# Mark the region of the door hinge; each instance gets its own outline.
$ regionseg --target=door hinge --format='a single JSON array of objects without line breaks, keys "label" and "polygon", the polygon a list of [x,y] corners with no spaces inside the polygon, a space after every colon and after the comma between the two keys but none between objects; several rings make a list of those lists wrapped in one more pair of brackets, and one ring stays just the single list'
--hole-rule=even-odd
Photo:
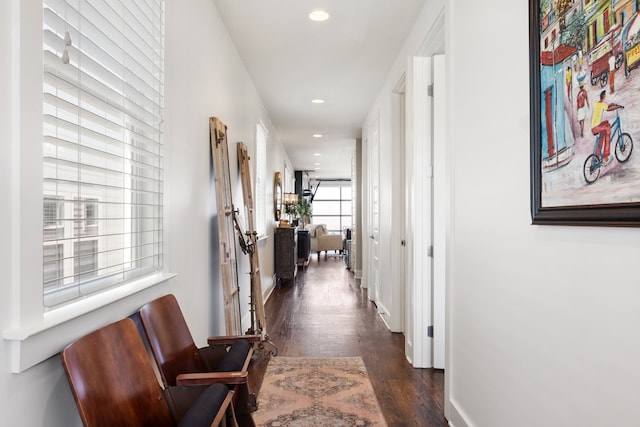
[{"label": "door hinge", "polygon": [[432,84],[427,87],[428,96],[433,97],[434,95],[434,85]]},{"label": "door hinge", "polygon": [[434,337],[433,332],[433,326],[428,326],[427,331],[427,333],[428,337],[432,338]]},{"label": "door hinge", "polygon": [[429,247],[428,245],[427,252],[427,256],[429,257],[433,257],[433,247],[431,244]]}]

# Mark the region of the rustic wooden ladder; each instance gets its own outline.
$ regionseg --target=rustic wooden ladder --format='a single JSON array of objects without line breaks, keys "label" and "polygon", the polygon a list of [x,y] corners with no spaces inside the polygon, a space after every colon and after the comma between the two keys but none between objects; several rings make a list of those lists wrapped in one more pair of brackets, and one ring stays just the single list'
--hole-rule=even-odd
[{"label": "rustic wooden ladder", "polygon": [[270,354],[277,355],[277,347],[270,341],[267,332],[266,321],[262,290],[258,246],[258,235],[255,225],[255,219],[254,202],[251,183],[251,176],[249,162],[250,158],[247,148],[242,142],[237,142],[238,163],[241,174],[244,202],[248,227],[244,234],[236,211],[236,226],[240,239],[244,240],[244,244],[242,244],[243,252],[249,255],[250,259],[251,297],[251,329],[246,333],[253,334],[258,334],[262,336],[261,348],[265,349],[263,344],[267,344],[271,347]]},{"label": "rustic wooden ladder", "polygon": [[216,117],[210,117],[210,139],[213,164],[216,197],[220,263],[223,289],[226,335],[238,335],[242,334],[241,318],[235,242],[234,223],[234,209],[231,190],[226,125]]}]

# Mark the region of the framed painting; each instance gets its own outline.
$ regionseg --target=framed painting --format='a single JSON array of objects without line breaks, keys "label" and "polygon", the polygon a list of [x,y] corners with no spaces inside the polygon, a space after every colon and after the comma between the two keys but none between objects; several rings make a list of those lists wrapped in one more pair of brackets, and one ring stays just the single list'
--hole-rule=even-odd
[{"label": "framed painting", "polygon": [[635,147],[640,141],[640,25],[640,0],[599,1],[589,0],[529,0],[530,32],[531,213],[533,224],[616,226],[640,226],[640,147]]}]

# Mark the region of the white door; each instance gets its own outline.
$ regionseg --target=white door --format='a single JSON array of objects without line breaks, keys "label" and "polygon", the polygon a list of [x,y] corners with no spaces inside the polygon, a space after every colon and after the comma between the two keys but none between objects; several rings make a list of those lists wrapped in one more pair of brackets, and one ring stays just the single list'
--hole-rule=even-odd
[{"label": "white door", "polygon": [[397,293],[394,298],[398,300],[398,314],[394,316],[394,324],[398,325],[396,329],[405,333],[406,322],[404,317],[407,310],[405,292],[406,294],[408,264],[407,257],[407,222],[406,205],[407,195],[406,190],[408,187],[407,176],[404,170],[404,165],[406,157],[406,116],[405,112],[406,100],[406,89],[403,82],[402,90],[398,94],[396,101],[396,105],[398,109],[397,124],[398,133],[397,137],[399,156],[399,161],[394,163],[394,165],[401,165],[400,171],[393,173],[399,183],[399,189],[396,185],[393,192],[397,192],[397,199],[394,203],[396,207],[394,211],[394,216],[399,224],[398,227],[393,229],[394,235],[397,231],[398,238],[393,239],[394,246],[399,248],[398,278]]},{"label": "white door", "polygon": [[369,221],[370,226],[369,231],[369,242],[370,272],[369,277],[370,281],[369,294],[369,298],[375,302],[379,300],[380,272],[379,274],[380,258],[379,235],[379,135],[379,125],[377,117],[371,126],[368,140],[369,144],[369,175],[370,179],[369,184],[369,200],[370,204]]},{"label": "white door", "polygon": [[369,161],[369,137],[368,135],[363,138],[362,143],[361,161],[362,167],[362,179],[359,186],[361,198],[361,206],[365,209],[361,213],[361,230],[357,230],[360,235],[360,249],[362,252],[362,265],[361,288],[368,289],[370,281],[370,247],[369,238],[371,226],[370,209],[370,187],[371,175]]},{"label": "white door", "polygon": [[432,262],[431,254],[432,242],[432,121],[432,99],[429,93],[429,87],[432,83],[432,60],[427,57],[411,57],[409,63],[407,76],[406,107],[406,164],[410,174],[407,178],[410,186],[407,202],[409,217],[406,222],[412,226],[412,232],[407,235],[409,242],[409,259],[410,267],[405,298],[407,307],[412,307],[407,320],[405,349],[407,357],[415,368],[432,368],[432,341],[428,334],[429,327],[432,323]]}]

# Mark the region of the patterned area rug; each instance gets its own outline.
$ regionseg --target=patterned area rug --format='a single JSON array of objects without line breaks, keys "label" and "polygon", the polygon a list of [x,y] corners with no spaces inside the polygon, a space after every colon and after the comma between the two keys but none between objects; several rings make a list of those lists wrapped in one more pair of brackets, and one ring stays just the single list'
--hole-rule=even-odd
[{"label": "patterned area rug", "polygon": [[363,360],[359,357],[321,358],[272,357],[267,368],[258,399],[258,411],[252,414],[257,426],[282,427],[327,426],[387,426],[374,393]]}]

